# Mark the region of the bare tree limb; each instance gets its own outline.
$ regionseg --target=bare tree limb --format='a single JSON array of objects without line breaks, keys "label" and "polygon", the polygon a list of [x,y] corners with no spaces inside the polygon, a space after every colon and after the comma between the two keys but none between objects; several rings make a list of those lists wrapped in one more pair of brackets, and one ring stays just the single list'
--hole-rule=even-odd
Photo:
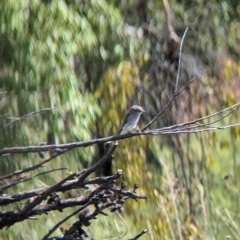
[{"label": "bare tree limb", "polygon": [[73,216],[77,214],[77,213],[81,211],[90,205],[90,202],[87,202],[84,206],[78,209],[71,214],[66,217],[62,220],[60,221],[51,229],[49,231],[42,239],[42,240],[46,240],[56,229],[69,219]]},{"label": "bare tree limb", "polygon": [[[86,147],[94,145],[100,143],[112,142],[118,140],[143,135],[159,135],[187,133],[194,133],[206,131],[227,129],[230,128],[235,127],[240,125],[238,123],[225,126],[214,126],[210,123],[203,124],[199,124],[200,121],[206,120],[218,115],[220,115],[226,111],[230,111],[230,114],[237,110],[240,106],[240,102],[234,105],[229,107],[207,116],[200,118],[194,120],[189,122],[175,125],[167,127],[145,131],[144,130],[150,126],[156,119],[162,115],[165,110],[175,98],[173,97],[170,102],[165,105],[163,110],[159,113],[141,130],[133,133],[129,133],[122,135],[112,136],[104,138],[94,139],[89,141],[81,142],[77,142],[65,144],[57,145],[32,146],[26,147],[20,147],[6,148],[0,151],[0,156],[3,156],[11,154],[22,153],[26,153],[44,151],[49,151],[57,149],[60,155],[66,151],[79,147]],[[189,126],[194,124],[197,125],[186,130],[181,127],[185,126]],[[178,94],[184,90],[192,81],[191,80],[188,84],[177,93]],[[37,165],[40,166],[52,159],[48,159]],[[219,122],[222,118],[222,117],[212,122],[214,123]]]},{"label": "bare tree limb", "polygon": [[77,173],[73,173],[61,181],[45,190],[44,192],[39,195],[26,207],[22,213],[22,214],[26,214],[35,207],[39,204],[40,204],[42,200],[46,199],[50,194],[50,193],[58,191],[62,184],[69,180],[75,178],[73,177],[77,176]]}]

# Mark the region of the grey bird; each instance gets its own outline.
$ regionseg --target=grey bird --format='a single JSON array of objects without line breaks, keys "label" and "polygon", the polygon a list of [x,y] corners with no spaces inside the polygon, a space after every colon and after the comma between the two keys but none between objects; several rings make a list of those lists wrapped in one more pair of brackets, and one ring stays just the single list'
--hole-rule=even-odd
[{"label": "grey bird", "polygon": [[145,112],[143,108],[142,107],[137,105],[133,105],[129,110],[125,118],[121,128],[119,132],[119,135],[121,135],[131,131],[136,128],[138,122],[141,115],[141,114]]}]

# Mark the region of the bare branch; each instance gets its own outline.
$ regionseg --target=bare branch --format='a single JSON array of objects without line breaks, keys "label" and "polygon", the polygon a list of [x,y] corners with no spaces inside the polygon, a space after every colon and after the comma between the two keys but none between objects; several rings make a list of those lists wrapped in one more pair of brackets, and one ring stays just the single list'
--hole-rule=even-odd
[{"label": "bare branch", "polygon": [[34,176],[28,178],[20,177],[11,181],[8,184],[0,186],[0,192],[2,192],[7,189],[14,186],[27,181],[32,180],[36,177],[41,175],[50,173],[51,172],[67,169],[66,167],[62,167],[62,168],[53,169],[48,171],[42,172]]},{"label": "bare branch", "polygon": [[[183,87],[180,91],[175,94],[174,95],[172,98],[164,107],[150,122],[141,129],[141,131],[143,131],[150,127],[164,112],[170,105],[175,99],[176,97],[177,96],[183,91],[192,83],[194,79],[190,80],[192,81],[189,81],[187,85]],[[1,151],[0,154],[1,156]]]},{"label": "bare branch", "polygon": [[53,109],[54,108],[44,108],[46,109],[42,109],[38,111],[32,112],[20,117],[13,117],[15,118],[11,117],[12,118],[14,119],[11,121],[2,128],[2,131],[11,125],[15,124],[16,122],[21,120],[26,119],[33,116],[38,114],[44,111],[49,111]]},{"label": "bare branch", "polygon": [[10,148],[6,148],[0,151],[0,156],[6,156],[10,154],[23,153],[28,153],[32,152],[32,153],[36,152],[51,151],[55,151],[57,150],[59,156],[62,152],[60,151],[65,151],[73,149],[79,147],[86,147],[94,145],[100,143],[112,142],[117,140],[120,139],[128,138],[132,136],[131,134],[124,134],[126,135],[116,136],[112,136],[104,138],[89,140],[91,141],[77,142],[72,143],[57,145],[50,145],[38,146],[18,147]]},{"label": "bare branch", "polygon": [[0,229],[1,229],[6,226],[9,226],[17,222],[19,222],[29,218],[36,215],[40,215],[47,212],[55,210],[61,210],[68,207],[83,205],[84,206],[80,209],[83,209],[90,204],[88,201],[94,194],[94,192],[93,192],[87,196],[69,199],[65,200],[61,200],[60,202],[51,204],[47,204],[35,207],[35,208],[31,210],[26,213],[25,208],[26,210],[31,203],[31,199],[28,200],[22,211],[20,209],[19,211],[15,213],[11,211],[9,212],[2,212],[0,215],[2,221],[0,224]]},{"label": "bare branch", "polygon": [[117,146],[117,144],[114,144],[114,146],[110,148],[98,162],[94,165],[86,170],[80,177],[77,182],[78,183],[82,183],[90,174],[94,172],[101,166],[105,163],[108,158],[112,155],[115,150]]},{"label": "bare branch", "polygon": [[49,158],[37,164],[27,168],[20,170],[16,171],[13,173],[8,174],[3,176],[0,176],[0,180],[11,178],[14,176],[20,175],[24,173],[29,172],[44,166],[44,165],[62,154],[68,150],[64,150],[66,151],[58,152],[60,153],[56,154]]},{"label": "bare branch", "polygon": [[137,240],[138,239],[146,233],[149,231],[146,229],[144,230],[138,234],[134,237],[128,240]]},{"label": "bare branch", "polygon": [[[207,116],[200,118],[194,120],[189,122],[175,125],[167,127],[145,131],[144,130],[150,126],[156,119],[162,115],[165,110],[175,98],[174,96],[164,107],[164,109],[151,120],[142,130],[133,133],[129,133],[122,135],[112,136],[104,138],[94,139],[89,141],[81,142],[77,142],[65,144],[57,145],[32,146],[26,147],[20,147],[6,148],[0,151],[0,156],[4,156],[9,154],[24,153],[36,152],[45,151],[53,151],[57,149],[58,155],[62,154],[66,151],[79,147],[86,147],[94,145],[100,143],[112,142],[118,140],[129,138],[142,135],[161,135],[181,133],[194,133],[206,131],[227,129],[238,126],[240,125],[238,123],[226,126],[210,126],[211,123],[203,124],[200,125],[199,122],[205,120],[209,119],[215,116],[220,115],[227,111],[231,111],[225,117],[227,116],[235,111],[240,107],[240,102],[234,105],[229,107]],[[39,164],[34,166],[30,168],[38,168],[35,166],[41,166],[53,158],[46,160]],[[183,129],[184,126],[189,126],[195,124],[197,126],[186,129]],[[190,81],[187,85],[178,92],[177,95],[185,89],[192,81]],[[222,117],[217,120],[212,123],[220,122],[224,117]]]},{"label": "bare branch", "polygon": [[53,169],[43,172],[39,173],[34,176],[35,177],[46,174],[53,172],[58,171],[66,170],[67,168],[66,167],[63,167],[59,168]]},{"label": "bare branch", "polygon": [[[101,159],[95,164],[91,167],[78,173],[74,173],[70,175],[66,178],[64,179],[60,182],[48,188],[42,188],[29,191],[25,191],[25,192],[6,197],[0,197],[0,205],[3,205],[11,203],[28,198],[37,196],[41,194],[39,198],[35,200],[35,204],[33,202],[29,208],[34,206],[37,202],[40,202],[45,198],[52,192],[56,192],[57,191],[62,192],[73,189],[82,187],[85,185],[84,180],[92,173],[102,166],[108,158],[114,151],[118,145],[114,145],[113,147],[109,149]],[[105,181],[107,181],[113,178],[115,179],[119,178],[123,172],[119,171],[118,171],[117,175],[113,176],[112,177],[112,178],[106,178]],[[81,176],[77,179],[71,180],[76,176]],[[86,184],[90,184],[87,181]]]},{"label": "bare branch", "polygon": [[184,40],[188,30],[188,26],[184,32],[183,36],[180,43],[179,58],[178,69],[176,81],[175,91],[175,95],[177,93],[178,89],[179,80],[180,76],[181,66],[182,50]]},{"label": "bare branch", "polygon": [[22,214],[26,214],[39,204],[40,204],[42,200],[46,199],[52,192],[56,192],[60,188],[62,184],[69,180],[75,178],[73,177],[77,176],[77,173],[73,173],[61,181],[54,185],[50,187],[46,190],[40,195],[33,200],[24,210],[22,213]]},{"label": "bare branch", "polygon": [[59,222],[51,229],[49,231],[42,239],[42,240],[46,240],[56,229],[69,219],[73,216],[77,214],[77,213],[81,211],[90,205],[90,202],[87,202],[84,206],[73,212],[73,213],[69,215]]}]

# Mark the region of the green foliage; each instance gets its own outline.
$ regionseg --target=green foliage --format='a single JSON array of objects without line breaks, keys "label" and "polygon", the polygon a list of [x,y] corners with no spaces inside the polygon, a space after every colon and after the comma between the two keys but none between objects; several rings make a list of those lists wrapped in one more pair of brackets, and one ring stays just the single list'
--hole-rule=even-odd
[{"label": "green foliage", "polygon": [[[38,141],[41,139],[46,139],[46,133],[49,132],[56,134],[61,142],[77,140],[89,139],[94,129],[94,120],[99,111],[96,104],[96,101],[91,93],[85,92],[85,88],[83,84],[79,84],[82,80],[75,73],[71,63],[73,56],[77,54],[85,54],[87,50],[96,44],[96,37],[86,23],[86,18],[81,16],[75,11],[67,6],[63,1],[53,1],[49,4],[45,5],[37,1],[20,1],[16,4],[10,1],[6,1],[4,12],[1,19],[1,25],[5,26],[2,35],[7,37],[12,48],[14,48],[14,55],[11,63],[6,68],[11,70],[9,72],[8,81],[1,81],[1,89],[7,92],[9,100],[8,106],[3,110],[11,116],[21,116],[45,108],[52,107],[52,111],[44,114],[35,121],[29,122],[29,129],[23,129],[23,124],[14,131],[22,131],[16,135],[22,136],[23,132],[32,133],[31,129],[38,129],[39,135],[33,140],[31,134],[31,143]],[[7,123],[7,118],[4,123]]]}]

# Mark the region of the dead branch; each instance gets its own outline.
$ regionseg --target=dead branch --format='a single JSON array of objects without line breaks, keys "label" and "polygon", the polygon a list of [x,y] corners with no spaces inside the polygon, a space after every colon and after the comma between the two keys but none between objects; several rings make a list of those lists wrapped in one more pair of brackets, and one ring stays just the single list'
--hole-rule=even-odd
[{"label": "dead branch", "polygon": [[[109,182],[113,181],[120,178],[122,174],[120,170],[118,173],[112,176],[106,177],[102,177],[83,181],[82,183],[78,183],[78,179],[71,180],[64,183],[58,190],[58,192],[65,192],[74,189],[82,188],[86,188],[88,185],[95,184],[104,184],[109,185]],[[11,204],[18,201],[36,197],[37,196],[43,192],[45,192],[48,188],[44,187],[42,188],[26,191],[9,196],[0,197],[0,206],[3,205]],[[143,198],[137,195],[132,191],[125,191],[121,190],[121,192],[118,191],[120,190],[111,186],[111,190],[116,193],[120,193],[125,196],[132,197],[130,198],[137,199],[146,199],[146,197]]]},{"label": "dead branch", "polygon": [[[77,174],[73,174],[63,180],[57,184],[49,188],[41,193],[36,195],[36,197],[29,197],[24,206],[23,209],[19,209],[7,212],[2,212],[0,215],[0,228],[13,225],[14,223],[29,219],[31,219],[37,215],[48,214],[48,212],[57,210],[60,211],[68,207],[76,206],[81,205],[86,205],[85,207],[91,204],[98,206],[103,203],[108,202],[108,199],[111,199],[111,204],[106,206],[104,204],[104,208],[114,206],[119,203],[112,200],[117,196],[121,196],[122,205],[127,199],[131,198],[136,200],[139,199],[146,199],[146,196],[141,196],[136,194],[136,188],[130,189],[126,191],[121,188],[115,186],[115,179],[120,177],[121,175],[119,172],[113,176],[107,177],[95,178],[94,181],[89,181],[85,184],[98,184],[99,187],[92,192],[86,196],[81,196],[76,198],[72,198],[65,200],[61,200],[56,193],[56,191],[60,185],[66,181],[69,178]],[[43,200],[48,202],[39,205]],[[94,213],[95,215],[99,213],[99,211]],[[101,207],[100,210],[104,210]],[[8,198],[11,199],[11,197]]]},{"label": "dead branch", "polygon": [[[79,220],[74,223],[70,229],[64,231],[64,237],[69,237],[86,236],[86,231],[81,227],[85,226],[89,226],[91,220],[95,219],[98,214],[108,215],[102,211],[107,208],[112,212],[116,211],[121,212],[124,202],[129,198],[137,200],[140,199],[147,199],[146,196],[136,195],[137,184],[134,185],[132,189],[124,190],[126,184],[123,184],[119,187],[116,186],[116,180],[120,178],[123,172],[120,170],[114,175],[106,177],[99,177],[92,179],[85,179],[91,174],[101,167],[104,163],[113,153],[117,146],[115,143],[112,147],[108,148],[108,150],[100,160],[91,167],[80,172],[71,174],[59,182],[49,187],[45,187],[24,192],[9,196],[0,197],[0,205],[6,205],[25,200],[25,203],[22,209],[18,208],[14,208],[12,211],[2,212],[0,214],[0,229],[4,228],[25,220],[32,220],[36,219],[36,216],[40,216],[43,214],[47,214],[52,211],[62,211],[63,209],[75,206],[81,206],[78,210],[61,221],[49,231],[47,235],[42,239],[46,239],[50,234],[65,221],[76,214],[82,211],[91,205],[95,206],[95,211],[87,216],[79,215]],[[95,189],[84,196],[62,200],[61,199],[57,192],[63,192],[74,189],[86,189],[89,185],[96,186]],[[44,172],[44,174],[49,173],[52,171]],[[39,175],[38,173],[35,177]]]},{"label": "dead branch", "polygon": [[[3,191],[16,185],[33,179],[38,176],[52,172],[62,170],[68,169],[66,167],[62,167],[62,168],[53,169],[51,170],[39,173],[37,175],[27,178],[26,178],[23,176],[21,176],[15,179],[10,181],[8,184],[0,186],[0,192],[4,192]],[[14,175],[13,173],[12,175]]]},{"label": "dead branch", "polygon": [[[161,135],[187,133],[194,133],[208,131],[217,130],[221,130],[239,126],[238,123],[225,126],[214,126],[213,124],[218,122],[231,114],[236,111],[240,107],[240,102],[234,105],[214,113],[207,116],[203,117],[184,123],[158,129],[143,131],[146,129],[155,121],[160,117],[168,106],[175,100],[176,93],[173,98],[165,105],[163,110],[156,115],[147,125],[142,128],[142,130],[131,133],[123,134],[125,135],[112,136],[104,138],[94,139],[89,141],[81,142],[67,143],[69,144],[51,145],[38,146],[20,147],[6,148],[0,151],[0,156],[5,156],[10,154],[23,153],[37,152],[46,151],[53,151],[55,148],[59,151],[58,155],[62,154],[67,151],[79,147],[86,147],[94,145],[100,143],[113,142],[119,140],[133,137],[143,135]],[[208,123],[204,123],[200,124],[200,122],[204,121],[217,116],[221,116],[216,120],[212,122]],[[31,169],[35,169],[43,165],[55,157],[53,157],[35,166],[31,167]],[[192,81],[190,81],[187,85],[178,92],[177,95],[181,93]],[[230,111],[224,117],[220,115],[227,111]],[[192,126],[187,128],[182,128],[185,126]],[[5,176],[1,178],[7,178]]]},{"label": "dead branch", "polygon": [[181,66],[182,53],[183,43],[188,30],[188,27],[187,27],[184,33],[180,43],[179,58],[178,64],[178,68],[176,80],[175,90],[175,94],[177,93],[178,89],[179,80],[180,76]]},{"label": "dead branch", "polygon": [[[148,128],[160,117],[171,104],[181,92],[182,92],[192,83],[194,79],[192,79],[192,80],[188,82],[188,84],[181,89],[176,93],[175,93],[171,99],[158,114],[147,124],[142,128],[142,131],[146,130]],[[1,151],[0,154],[1,156]]]},{"label": "dead branch", "polygon": [[37,111],[32,112],[20,117],[8,117],[12,119],[13,119],[13,120],[9,122],[9,123],[4,126],[3,125],[2,131],[8,127],[12,125],[21,120],[26,119],[33,116],[38,114],[44,111],[49,111],[54,109],[52,108],[44,108],[46,109],[41,109]]},{"label": "dead branch", "polygon": [[43,192],[37,196],[34,200],[25,207],[22,213],[22,214],[26,214],[31,210],[34,208],[44,200],[51,194],[55,192],[60,188],[62,184],[78,175],[76,174],[78,173],[73,173],[61,181],[54,185],[48,188]]},{"label": "dead branch", "polygon": [[24,173],[29,172],[42,167],[47,163],[66,152],[67,150],[63,151],[62,151],[43,161],[37,164],[27,168],[25,168],[21,170],[16,171],[12,173],[2,176],[0,176],[0,180],[11,178],[14,176],[21,175]]},{"label": "dead branch", "polygon": [[134,237],[128,240],[137,240],[138,239],[146,233],[149,231],[146,229],[144,230],[138,234]]}]

